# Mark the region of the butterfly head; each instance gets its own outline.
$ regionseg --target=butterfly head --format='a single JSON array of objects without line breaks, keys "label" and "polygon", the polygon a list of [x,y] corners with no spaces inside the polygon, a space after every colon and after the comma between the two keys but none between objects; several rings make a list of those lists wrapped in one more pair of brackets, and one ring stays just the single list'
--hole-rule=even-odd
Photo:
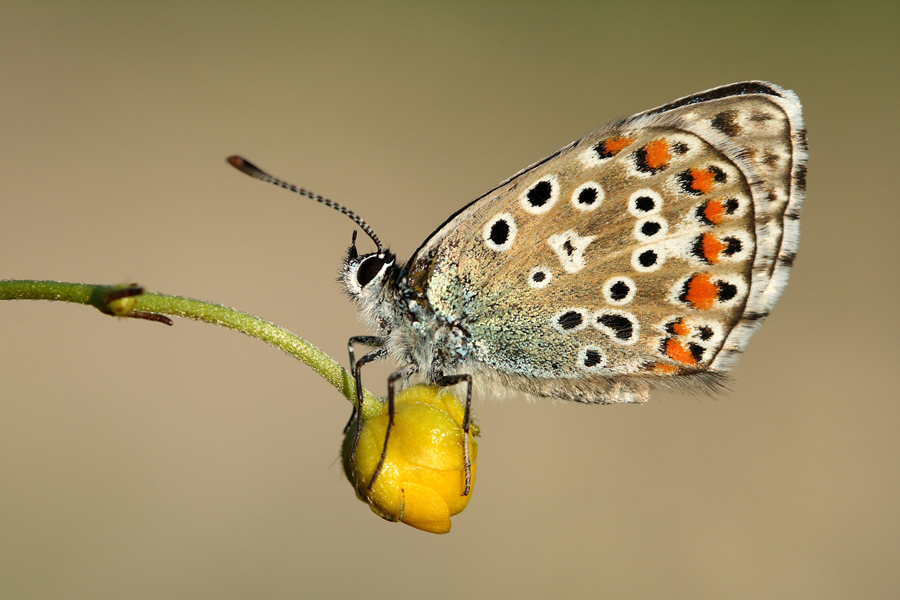
[{"label": "butterfly head", "polygon": [[395,255],[388,250],[382,248],[375,252],[364,254],[359,254],[356,247],[356,232],[354,232],[353,239],[346,255],[339,279],[343,284],[346,294],[359,304],[364,313],[369,313],[373,311],[380,305],[386,291],[397,278],[399,267]]},{"label": "butterfly head", "polygon": [[340,278],[348,295],[352,298],[361,301],[370,297],[375,297],[379,295],[387,282],[392,279],[391,275],[396,271],[396,257],[390,252],[385,250],[373,253],[354,256],[352,248],[344,262]]}]

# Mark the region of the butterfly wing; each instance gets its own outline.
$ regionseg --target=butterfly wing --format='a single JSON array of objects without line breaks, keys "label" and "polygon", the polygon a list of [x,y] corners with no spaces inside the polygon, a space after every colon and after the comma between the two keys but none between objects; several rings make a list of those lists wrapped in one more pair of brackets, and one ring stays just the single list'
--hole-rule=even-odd
[{"label": "butterfly wing", "polygon": [[693,95],[602,128],[524,170],[456,214],[422,245],[410,262],[409,281],[424,292],[439,322],[456,324],[467,336],[462,369],[529,394],[596,403],[645,400],[651,385],[715,385],[718,375],[731,364],[782,292],[799,242],[799,212],[805,187],[806,143],[799,101],[793,93],[763,82],[744,82]]}]

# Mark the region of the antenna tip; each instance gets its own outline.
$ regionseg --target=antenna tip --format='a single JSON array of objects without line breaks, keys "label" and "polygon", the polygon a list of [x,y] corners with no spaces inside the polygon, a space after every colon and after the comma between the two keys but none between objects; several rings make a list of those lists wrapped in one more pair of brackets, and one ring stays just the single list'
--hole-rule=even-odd
[{"label": "antenna tip", "polygon": [[237,155],[233,155],[226,158],[227,162],[240,171],[252,177],[258,178],[266,176],[266,173],[242,157]]}]

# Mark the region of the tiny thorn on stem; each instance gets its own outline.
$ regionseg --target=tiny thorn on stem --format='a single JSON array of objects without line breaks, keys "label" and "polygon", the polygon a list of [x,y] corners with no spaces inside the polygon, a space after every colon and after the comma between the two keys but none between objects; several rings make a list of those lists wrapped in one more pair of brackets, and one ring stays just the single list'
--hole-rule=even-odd
[{"label": "tiny thorn on stem", "polygon": [[121,315],[126,317],[140,319],[157,322],[171,326],[174,324],[173,320],[166,316],[161,314],[141,311],[133,311],[126,315]]},{"label": "tiny thorn on stem", "polygon": [[137,310],[138,302],[138,297],[144,294],[144,288],[136,283],[122,285],[113,287],[100,286],[96,291],[96,301],[92,303],[104,313],[120,317],[126,317],[158,322],[171,326],[175,323],[168,317],[158,313]]}]

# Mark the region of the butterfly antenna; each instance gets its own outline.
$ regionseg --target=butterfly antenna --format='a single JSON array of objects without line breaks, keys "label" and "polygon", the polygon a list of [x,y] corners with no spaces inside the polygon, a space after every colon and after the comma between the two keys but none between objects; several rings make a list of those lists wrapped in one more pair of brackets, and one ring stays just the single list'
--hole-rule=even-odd
[{"label": "butterfly antenna", "polygon": [[314,200],[334,209],[350,218],[372,239],[380,252],[384,249],[379,239],[371,227],[356,213],[342,205],[320,195],[270,175],[242,157],[235,155],[228,157],[227,162],[242,172],[256,179],[273,184]]}]

